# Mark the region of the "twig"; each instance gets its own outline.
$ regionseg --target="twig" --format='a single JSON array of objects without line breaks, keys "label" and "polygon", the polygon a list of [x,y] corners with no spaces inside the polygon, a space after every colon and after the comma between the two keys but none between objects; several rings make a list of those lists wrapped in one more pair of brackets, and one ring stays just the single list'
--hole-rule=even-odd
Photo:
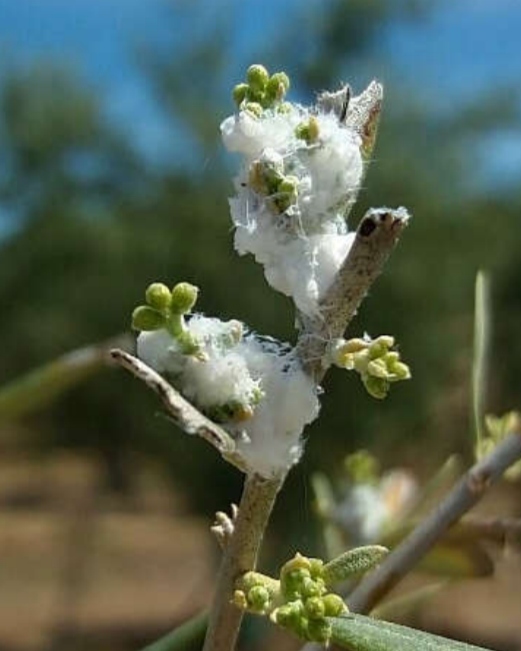
[{"label": "twig", "polygon": [[325,357],[328,342],[333,338],[342,337],[347,327],[373,283],[382,271],[385,263],[407,224],[409,216],[404,208],[396,209],[370,209],[363,218],[358,227],[355,240],[349,253],[335,280],[320,303],[321,315],[314,318],[299,315],[301,331],[297,348],[300,356],[308,372],[314,376],[317,382],[321,381],[328,367]]},{"label": "twig", "polygon": [[[460,480],[447,496],[417,528],[397,547],[387,557],[377,570],[366,577],[350,595],[347,602],[351,611],[363,614],[370,612],[388,593],[409,572],[461,517],[475,505],[483,496],[489,487],[498,481],[507,468],[521,458],[521,433],[515,433],[506,439],[496,447],[492,453],[471,468]],[[323,646],[313,643],[302,646],[301,651],[320,651]],[[498,521],[491,521],[489,528],[493,529],[498,526]],[[519,532],[518,526],[514,526],[514,531]]]},{"label": "twig", "polygon": [[349,597],[348,604],[351,610],[358,613],[368,613],[418,562],[433,546],[453,524],[482,498],[488,488],[498,480],[506,469],[521,457],[521,434],[517,433],[510,436],[497,446],[491,454],[471,468],[438,506],[387,558],[377,570],[362,581]]},{"label": "twig", "polygon": [[284,481],[284,476],[268,480],[257,475],[247,476],[233,533],[225,549],[217,582],[206,639],[203,651],[230,651],[235,645],[243,615],[243,611],[236,607],[231,601],[236,580],[247,571],[255,569],[258,553],[266,526],[278,492]]},{"label": "twig", "polygon": [[130,372],[138,379],[142,381],[159,396],[172,420],[186,433],[200,436],[216,448],[226,460],[242,469],[235,453],[236,448],[234,439],[221,427],[209,419],[200,412],[169,384],[162,376],[136,357],[120,349],[114,349],[109,352],[112,360]]}]

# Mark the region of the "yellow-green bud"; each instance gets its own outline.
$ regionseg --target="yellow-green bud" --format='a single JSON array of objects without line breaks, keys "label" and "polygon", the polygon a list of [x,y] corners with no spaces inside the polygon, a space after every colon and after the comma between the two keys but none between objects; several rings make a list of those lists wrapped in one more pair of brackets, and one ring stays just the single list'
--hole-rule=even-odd
[{"label": "yellow-green bud", "polygon": [[159,312],[151,307],[142,305],[135,308],[132,314],[132,329],[140,331],[154,331],[163,328],[166,323],[166,318]]},{"label": "yellow-green bud", "polygon": [[153,308],[159,311],[164,311],[169,308],[171,301],[171,293],[169,288],[164,283],[153,283],[146,289],[146,303]]},{"label": "yellow-green bud", "polygon": [[325,617],[336,617],[348,611],[348,609],[341,597],[338,594],[330,593],[325,595],[322,599],[325,609]]},{"label": "yellow-green bud", "polygon": [[250,165],[248,180],[251,189],[260,194],[267,195],[274,194],[277,190],[279,185],[284,178],[283,173],[283,165],[274,162],[262,160],[256,160]]},{"label": "yellow-green bud", "polygon": [[298,181],[297,177],[291,176],[286,176],[279,184],[277,190],[277,195],[273,202],[280,213],[285,212],[289,207],[297,202],[298,194]]},{"label": "yellow-green bud", "polygon": [[297,177],[293,176],[288,176],[283,178],[278,187],[278,192],[286,193],[294,197],[298,196],[298,188],[299,182]]},{"label": "yellow-green bud", "polygon": [[368,393],[373,397],[378,399],[382,399],[386,397],[389,390],[389,383],[387,380],[368,375],[363,380],[364,385]]},{"label": "yellow-green bud", "polygon": [[295,130],[295,134],[297,138],[304,140],[309,144],[316,142],[318,139],[320,130],[319,129],[319,124],[317,118],[314,116],[310,116],[308,122],[305,122],[298,125]]},{"label": "yellow-green bud", "polygon": [[242,610],[246,610],[248,607],[248,602],[245,595],[244,591],[240,590],[235,590],[233,598],[233,602],[236,606]]},{"label": "yellow-green bud", "polygon": [[389,379],[389,372],[385,360],[381,358],[377,358],[369,362],[367,366],[367,373],[372,376],[378,378]]},{"label": "yellow-green bud", "polygon": [[281,571],[281,576],[295,570],[306,569],[309,573],[311,569],[311,563],[310,559],[304,556],[297,552],[293,558],[288,561],[282,566]]},{"label": "yellow-green bud", "polygon": [[307,614],[310,619],[320,619],[324,617],[326,611],[324,603],[321,597],[311,597],[306,600],[305,605],[305,609]]},{"label": "yellow-green bud", "polygon": [[249,85],[252,90],[257,91],[263,91],[269,79],[269,74],[265,67],[259,64],[253,64],[248,68],[247,73],[247,80]]},{"label": "yellow-green bud", "polygon": [[283,72],[279,72],[272,75],[269,79],[266,86],[266,93],[275,100],[280,101],[288,91],[290,87],[290,81],[288,76]]},{"label": "yellow-green bud", "polygon": [[270,593],[265,587],[258,585],[251,588],[247,595],[248,603],[252,609],[258,611],[262,611],[269,605],[270,599]]},{"label": "yellow-green bud", "polygon": [[310,619],[308,623],[307,630],[307,634],[310,640],[323,644],[328,643],[331,637],[332,632],[332,628],[330,623],[325,619]]},{"label": "yellow-green bud", "polygon": [[322,559],[314,558],[309,559],[311,576],[315,579],[322,577],[322,572],[324,563]]},{"label": "yellow-green bud", "polygon": [[371,359],[375,359],[384,355],[394,346],[394,338],[390,336],[379,336],[375,341],[371,343],[370,348],[369,347]]},{"label": "yellow-green bud", "polygon": [[245,104],[244,109],[252,115],[257,118],[261,118],[263,113],[263,108],[261,104],[257,102],[249,102]]},{"label": "yellow-green bud", "polygon": [[391,370],[396,376],[396,378],[390,378],[392,381],[393,379],[400,380],[406,380],[411,378],[411,373],[409,368],[407,364],[401,362],[397,362],[392,365]]},{"label": "yellow-green bud", "polygon": [[174,286],[171,296],[171,312],[179,314],[185,314],[191,311],[197,300],[199,288],[187,282],[181,282]]},{"label": "yellow-green bud", "polygon": [[232,95],[235,102],[239,107],[246,98],[249,88],[247,84],[243,83],[236,85],[233,90]]},{"label": "yellow-green bud", "polygon": [[272,618],[279,625],[284,627],[294,629],[302,618],[303,617],[304,609],[302,602],[300,600],[296,600],[289,603],[285,604],[276,609],[273,613]]},{"label": "yellow-green bud", "polygon": [[321,587],[316,581],[311,578],[305,578],[303,579],[301,587],[301,593],[304,598],[315,597],[320,596],[321,591]]},{"label": "yellow-green bud", "polygon": [[276,110],[278,113],[282,113],[285,114],[291,112],[292,108],[292,104],[289,102],[283,102],[279,104],[278,103]]}]

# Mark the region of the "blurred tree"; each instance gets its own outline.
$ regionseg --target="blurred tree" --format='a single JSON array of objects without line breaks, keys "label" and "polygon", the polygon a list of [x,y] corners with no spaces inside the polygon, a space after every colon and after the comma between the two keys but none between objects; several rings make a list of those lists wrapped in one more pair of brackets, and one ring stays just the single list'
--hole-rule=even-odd
[{"label": "blurred tree", "polygon": [[[4,348],[0,382],[75,345],[116,334],[123,327],[149,281],[187,279],[201,286],[201,308],[206,312],[244,319],[257,330],[283,338],[293,337],[290,301],[266,288],[260,268],[250,259],[236,259],[228,230],[224,157],[216,154],[219,118],[233,110],[228,92],[235,75],[255,59],[290,72],[297,92],[309,97],[313,89],[335,86],[362,56],[380,61],[379,36],[392,20],[422,19],[428,3],[398,0],[394,2],[333,0],[295,5],[289,20],[276,22],[270,37],[237,46],[242,27],[231,20],[236,2],[226,12],[203,1],[175,4],[165,16],[174,37],[164,48],[148,49],[145,68],[157,98],[171,117],[173,133],[188,130],[202,164],[181,166],[182,150],[171,164],[148,166],[105,118],[102,101],[72,73],[47,65],[11,70],[3,84],[0,101],[0,131],[3,153],[0,188],[3,205],[21,227],[1,243],[0,301],[5,308],[0,328]],[[418,100],[414,88],[388,88],[379,143],[354,219],[370,205],[408,205],[416,218],[351,333],[374,332],[375,314],[397,338],[416,379],[393,393],[385,403],[376,405],[356,383],[337,373],[330,376],[321,419],[310,436],[308,464],[331,468],[343,454],[373,440],[391,462],[404,459],[403,446],[430,441],[440,456],[457,448],[470,449],[467,418],[474,276],[478,266],[489,266],[505,288],[499,314],[518,309],[514,250],[519,250],[518,200],[503,187],[499,197],[491,183],[486,194],[475,184],[482,167],[475,138],[513,124],[516,97],[509,90],[442,113],[436,101]],[[221,507],[240,478],[222,470],[221,461],[203,446],[176,435],[170,423],[153,417],[156,402],[121,374],[103,377],[77,390],[33,424],[40,444],[79,445],[101,451],[112,469],[113,483],[122,484],[120,469],[137,453],[148,453],[170,467],[177,482],[190,482],[190,497],[206,509]],[[279,507],[281,514],[301,489],[298,470]],[[194,484],[194,476],[206,478]]]}]

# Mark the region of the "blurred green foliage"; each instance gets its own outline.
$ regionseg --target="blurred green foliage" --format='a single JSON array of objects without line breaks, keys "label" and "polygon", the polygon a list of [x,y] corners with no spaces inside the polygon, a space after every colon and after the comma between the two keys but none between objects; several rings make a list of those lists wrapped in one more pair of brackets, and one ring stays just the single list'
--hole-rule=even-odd
[{"label": "blurred green foliage", "polygon": [[[217,31],[188,40],[184,49],[149,50],[144,68],[152,92],[171,117],[174,131],[182,123],[201,154],[201,165],[180,165],[185,152],[174,153],[175,162],[151,167],[106,119],[102,100],[72,72],[49,63],[12,69],[3,81],[0,98],[0,134],[3,160],[0,170],[0,198],[5,211],[17,218],[9,235],[0,242],[0,335],[2,342],[1,383],[76,346],[107,338],[128,327],[131,311],[150,282],[187,280],[201,287],[201,309],[209,314],[242,319],[258,331],[285,339],[294,338],[291,302],[269,290],[252,258],[238,259],[232,249],[226,196],[232,193],[225,157],[219,151],[218,121],[234,109],[228,91],[237,80],[228,72],[257,60],[291,73],[297,94],[310,101],[314,90],[334,86],[363,56],[378,62],[377,35],[387,21],[395,18],[421,20],[427,9],[421,2],[329,0],[323,3],[299,4],[293,20],[280,25],[264,47],[237,57],[229,32],[239,27],[224,19],[213,25]],[[479,187],[480,167],[476,138],[510,126],[516,118],[516,96],[508,89],[493,89],[470,104],[442,113],[413,87],[388,87],[375,158],[353,217],[356,221],[370,205],[408,206],[415,218],[352,327],[348,335],[393,333],[412,368],[414,380],[399,387],[383,404],[373,401],[355,379],[333,371],[327,379],[321,419],[311,428],[305,467],[294,471],[277,511],[286,515],[288,503],[302,502],[302,474],[315,467],[334,472],[337,460],[359,447],[377,448],[382,458],[431,466],[455,450],[472,451],[468,424],[472,346],[473,281],[478,266],[491,271],[496,304],[491,409],[500,412],[519,404],[516,368],[521,368],[521,325],[519,192],[504,185]],[[202,443],[180,435],[166,419],[156,417],[159,407],[149,392],[119,371],[107,372],[67,395],[59,404],[31,419],[33,449],[45,452],[57,446],[79,446],[103,457],[113,487],[132,489],[132,463],[146,455],[169,468],[176,483],[206,512],[236,498],[239,477]],[[199,7],[196,1],[171,12],[172,29],[197,32]]]}]

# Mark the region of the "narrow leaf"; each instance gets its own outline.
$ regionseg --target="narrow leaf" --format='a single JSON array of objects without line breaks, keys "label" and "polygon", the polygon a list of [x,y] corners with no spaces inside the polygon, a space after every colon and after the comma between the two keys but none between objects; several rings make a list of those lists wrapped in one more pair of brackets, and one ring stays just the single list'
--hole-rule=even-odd
[{"label": "narrow leaf", "polygon": [[68,390],[102,369],[108,368],[109,357],[108,352],[115,343],[126,344],[126,338],[120,337],[119,339],[84,347],[72,351],[17,378],[0,388],[0,421],[14,421],[48,405]]},{"label": "narrow leaf", "polygon": [[485,272],[481,270],[477,273],[475,289],[474,345],[473,365],[472,374],[472,396],[473,416],[476,441],[479,444],[483,437],[484,406],[487,388],[486,383],[488,375],[488,352],[490,337],[490,300],[489,279]]},{"label": "narrow leaf", "polygon": [[331,641],[351,651],[489,651],[484,648],[453,640],[399,625],[380,621],[361,615],[349,614],[344,616],[330,619],[332,626],[332,636]]},{"label": "narrow leaf", "polygon": [[328,563],[323,568],[323,578],[326,584],[333,585],[347,579],[364,573],[371,569],[380,563],[387,554],[389,550],[383,546],[377,545],[371,545],[352,549],[339,556]]},{"label": "narrow leaf", "polygon": [[208,615],[206,611],[203,611],[156,641],[142,649],[142,651],[199,651],[203,643],[208,621]]}]

